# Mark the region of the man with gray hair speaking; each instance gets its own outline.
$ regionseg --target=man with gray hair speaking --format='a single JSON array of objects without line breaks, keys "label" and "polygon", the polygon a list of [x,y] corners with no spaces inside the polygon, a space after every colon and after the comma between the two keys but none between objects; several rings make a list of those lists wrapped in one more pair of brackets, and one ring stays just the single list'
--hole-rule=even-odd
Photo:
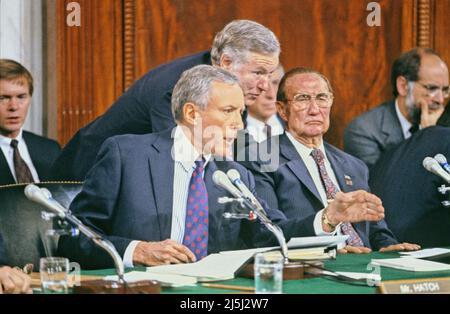
[{"label": "man with gray hair speaking", "polygon": [[211,51],[204,52],[179,59],[151,70],[135,83],[111,106],[107,112],[80,130],[76,134],[66,146],[53,167],[53,178],[63,180],[84,180],[86,173],[92,167],[100,145],[109,137],[121,134],[141,134],[161,131],[173,127],[175,123],[170,111],[170,103],[172,91],[181,74],[186,70],[200,64],[209,64],[229,71],[238,77],[243,90],[246,105],[252,104],[261,93],[268,89],[271,74],[277,67],[279,61],[280,45],[274,33],[262,25],[248,20],[235,20],[228,24],[215,36]]},{"label": "man with gray hair speaking", "polygon": [[[223,218],[223,213],[229,210],[228,205],[219,203],[217,198],[232,195],[224,189],[214,184],[212,178],[216,170],[226,171],[236,169],[245,185],[254,193],[254,179],[250,172],[234,161],[222,161],[223,157],[232,146],[238,130],[243,128],[241,116],[244,105],[244,95],[237,78],[229,72],[219,68],[205,65],[200,65],[184,72],[174,89],[172,97],[172,110],[177,126],[173,129],[151,134],[114,136],[104,142],[94,166],[87,176],[83,189],[71,205],[71,210],[85,224],[103,234],[112,242],[123,259],[126,266],[151,265],[194,262],[212,253],[258,246],[276,245],[276,241],[261,224],[248,221]],[[82,268],[104,268],[112,266],[112,260],[88,239],[80,235],[80,239],[63,237],[59,242],[59,253],[81,264]],[[328,207],[331,212],[361,220],[378,220],[383,217],[384,207],[370,199],[356,199],[343,202],[338,200]],[[287,239],[293,236],[308,236],[307,229],[302,219],[287,220],[280,211],[265,207],[268,216],[282,228]],[[366,212],[365,208],[372,208],[371,213]]]}]

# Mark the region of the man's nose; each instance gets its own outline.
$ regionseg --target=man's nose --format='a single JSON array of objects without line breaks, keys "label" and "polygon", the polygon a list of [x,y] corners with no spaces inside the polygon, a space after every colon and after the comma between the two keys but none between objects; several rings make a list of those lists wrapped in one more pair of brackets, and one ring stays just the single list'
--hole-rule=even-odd
[{"label": "man's nose", "polygon": [[258,82],[257,85],[261,90],[266,91],[269,89],[270,81],[270,76],[268,75],[262,75],[262,76],[258,78]]}]

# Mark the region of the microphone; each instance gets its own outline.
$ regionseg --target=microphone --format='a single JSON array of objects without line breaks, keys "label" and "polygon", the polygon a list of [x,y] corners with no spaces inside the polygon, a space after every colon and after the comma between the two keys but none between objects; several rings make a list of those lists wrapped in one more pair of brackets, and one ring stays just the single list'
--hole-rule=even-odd
[{"label": "microphone", "polygon": [[449,173],[450,173],[450,166],[447,161],[446,157],[442,154],[436,154],[434,158],[434,159],[438,161],[438,162],[442,167],[443,168]]},{"label": "microphone", "polygon": [[228,177],[224,172],[220,170],[216,170],[213,175],[212,178],[214,183],[219,186],[223,188],[229,192],[234,196],[238,198],[244,197],[243,196],[243,194],[233,185]]},{"label": "microphone", "polygon": [[244,196],[251,200],[251,202],[255,205],[257,209],[266,215],[267,215],[263,207],[257,199],[253,194],[241,180],[240,177],[240,173],[235,169],[231,169],[226,172],[228,173],[227,174],[228,178],[232,181],[235,186],[237,186]]},{"label": "microphone", "polygon": [[443,170],[439,163],[434,159],[430,157],[426,157],[423,161],[423,165],[425,169],[435,174],[440,177],[447,182],[450,183],[450,174]]},{"label": "microphone", "polygon": [[33,184],[28,184],[25,188],[24,192],[26,197],[30,200],[40,204],[46,207],[51,210],[55,213],[61,218],[65,218],[67,210],[54,200],[53,199],[51,194],[49,190],[45,188],[42,189],[37,186]]}]

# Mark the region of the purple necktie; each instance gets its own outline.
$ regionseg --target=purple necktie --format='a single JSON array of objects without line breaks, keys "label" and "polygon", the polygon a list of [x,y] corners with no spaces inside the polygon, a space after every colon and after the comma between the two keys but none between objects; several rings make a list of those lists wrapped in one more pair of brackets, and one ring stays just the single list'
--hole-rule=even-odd
[{"label": "purple necktie", "polygon": [[208,195],[205,183],[203,179],[204,165],[204,160],[194,162],[196,163],[196,168],[193,172],[190,180],[187,204],[186,209],[185,230],[183,242],[183,245],[187,246],[195,255],[198,261],[207,255],[208,243]]},{"label": "purple necktie", "polygon": [[30,169],[22,158],[19,152],[18,147],[18,141],[14,139],[13,139],[10,144],[13,149],[13,155],[14,165],[17,183],[33,183],[34,181]]},{"label": "purple necktie", "polygon": [[[334,184],[328,174],[326,170],[324,156],[323,152],[319,149],[314,149],[311,153],[311,155],[315,161],[318,167],[323,185],[324,185],[326,192],[327,199],[334,199],[337,192],[338,192],[338,188]],[[347,244],[353,246],[364,246],[364,245],[362,240],[353,227],[349,222],[345,222],[341,224],[341,229],[342,233],[350,236],[347,240]]]}]

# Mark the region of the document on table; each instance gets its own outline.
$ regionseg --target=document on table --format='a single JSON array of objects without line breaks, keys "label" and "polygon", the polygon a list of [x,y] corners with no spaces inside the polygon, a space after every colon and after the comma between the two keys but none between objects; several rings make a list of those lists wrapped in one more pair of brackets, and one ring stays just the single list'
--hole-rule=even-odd
[{"label": "document on table", "polygon": [[399,257],[401,258],[381,259],[372,259],[371,264],[374,265],[378,265],[391,268],[409,271],[425,272],[442,271],[446,271],[450,270],[450,265],[431,261],[425,260],[409,257]]},{"label": "document on table", "polygon": [[441,257],[445,256],[450,255],[450,249],[440,248],[431,248],[429,249],[425,249],[417,251],[407,252],[400,252],[403,258],[404,257],[425,258]]},{"label": "document on table", "polygon": [[289,248],[297,248],[312,247],[333,246],[337,245],[346,241],[349,236],[347,235],[341,235],[337,236],[322,236],[304,237],[300,237],[292,238],[287,244]]}]

